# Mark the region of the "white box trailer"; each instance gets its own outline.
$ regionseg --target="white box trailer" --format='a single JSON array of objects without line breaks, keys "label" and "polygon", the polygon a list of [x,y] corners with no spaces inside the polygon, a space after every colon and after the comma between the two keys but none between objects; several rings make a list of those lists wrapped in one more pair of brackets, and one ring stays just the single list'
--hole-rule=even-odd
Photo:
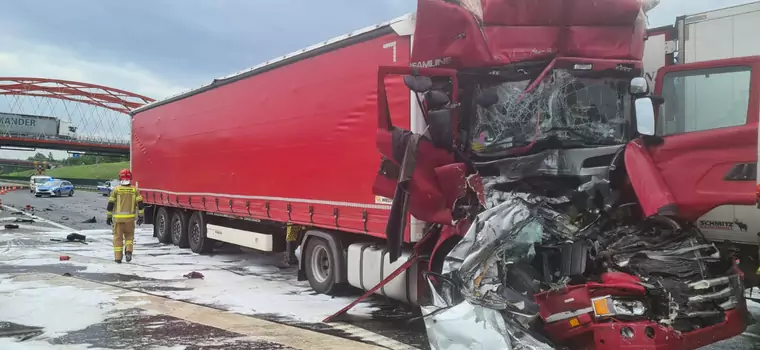
[{"label": "white box trailer", "polygon": [[[654,91],[655,79],[659,68],[672,64],[684,64],[760,55],[760,41],[757,37],[760,32],[760,1],[678,17],[674,25],[650,29],[645,48],[644,61],[644,70],[650,85],[650,91]],[[707,82],[710,76],[706,74],[701,84],[693,79],[683,79],[679,88],[684,94],[684,113],[701,116],[689,121],[690,125],[674,120],[658,119],[658,132],[669,134],[675,132],[685,132],[743,124],[747,122],[746,110],[750,93],[757,95],[757,91],[750,92],[750,69],[729,74],[716,74]],[[697,223],[709,239],[718,242],[729,241],[742,245],[750,251],[754,250],[753,259],[758,260],[757,247],[760,243],[760,214],[754,206],[731,206],[718,207],[703,216]],[[726,98],[734,101],[738,112],[731,110],[715,110],[713,114],[704,112],[725,105]],[[757,182],[757,157],[748,164],[751,168],[746,175]],[[715,103],[719,100],[724,103]]]}]

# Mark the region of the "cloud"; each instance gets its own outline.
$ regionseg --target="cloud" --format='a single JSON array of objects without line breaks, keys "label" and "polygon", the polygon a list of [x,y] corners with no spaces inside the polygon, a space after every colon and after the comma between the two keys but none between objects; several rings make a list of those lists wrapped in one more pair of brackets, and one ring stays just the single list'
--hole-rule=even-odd
[{"label": "cloud", "polygon": [[[7,77],[29,77],[63,79],[103,85],[144,95],[152,98],[159,99],[189,89],[184,86],[178,85],[134,63],[121,64],[117,62],[91,60],[78,53],[59,47],[42,43],[21,41],[6,37],[0,37],[0,76]],[[2,149],[0,153],[0,158],[24,158],[32,156],[35,152],[6,150]],[[90,115],[83,118],[93,121],[93,107],[82,107],[76,112]],[[68,157],[67,153],[62,151],[51,151],[57,159]],[[16,112],[35,114],[31,109],[27,108]],[[97,125],[78,125],[84,129],[92,129]],[[49,150],[37,150],[44,154],[48,154]],[[68,116],[62,119],[76,119],[75,116]],[[4,110],[9,107],[4,103]]]},{"label": "cloud", "polygon": [[38,43],[29,43],[7,38],[0,38],[0,76],[15,76],[53,78],[70,80],[103,85],[136,93],[159,99],[187,89],[187,87],[174,84],[134,63],[121,64],[104,61],[92,61],[74,52],[55,46]]}]

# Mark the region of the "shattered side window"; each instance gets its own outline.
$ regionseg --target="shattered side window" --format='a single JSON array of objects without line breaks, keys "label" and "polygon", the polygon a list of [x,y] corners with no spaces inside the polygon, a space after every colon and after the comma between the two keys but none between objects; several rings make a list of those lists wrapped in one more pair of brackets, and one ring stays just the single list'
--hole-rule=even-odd
[{"label": "shattered side window", "polygon": [[[534,138],[538,141],[554,138],[561,141],[575,141],[584,145],[598,145],[619,144],[624,142],[626,125],[625,106],[627,98],[628,79],[596,78],[579,78],[564,70],[555,70],[532,91],[521,98],[530,81],[508,82],[495,86],[499,101],[488,108],[476,107],[472,148],[478,152],[489,152],[500,151],[529,144]],[[540,119],[540,127],[536,138],[536,123]]]}]

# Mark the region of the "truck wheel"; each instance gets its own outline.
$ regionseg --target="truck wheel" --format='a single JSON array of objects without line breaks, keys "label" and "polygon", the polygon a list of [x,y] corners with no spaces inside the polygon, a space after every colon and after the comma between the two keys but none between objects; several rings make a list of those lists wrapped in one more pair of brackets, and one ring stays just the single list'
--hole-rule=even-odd
[{"label": "truck wheel", "polygon": [[175,210],[172,216],[171,225],[171,240],[173,244],[181,248],[189,248],[188,234],[187,227],[188,227],[189,215],[187,212],[180,210]]},{"label": "truck wheel", "polygon": [[204,218],[202,212],[195,212],[190,217],[188,224],[188,238],[191,251],[198,254],[207,254],[212,253],[215,243],[212,239],[207,238],[207,230]]},{"label": "truck wheel", "polygon": [[155,235],[160,243],[168,244],[173,242],[170,234],[170,217],[169,212],[165,207],[160,207],[157,211],[154,225],[154,229]]},{"label": "truck wheel", "polygon": [[305,273],[312,289],[318,293],[330,295],[338,293],[340,285],[335,282],[337,265],[331,247],[324,239],[313,237],[308,240],[305,255]]}]

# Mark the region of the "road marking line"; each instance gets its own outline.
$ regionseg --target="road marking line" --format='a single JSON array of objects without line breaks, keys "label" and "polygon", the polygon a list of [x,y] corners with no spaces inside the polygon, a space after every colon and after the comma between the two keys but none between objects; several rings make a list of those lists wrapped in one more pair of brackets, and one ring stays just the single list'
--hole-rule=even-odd
[{"label": "road marking line", "polygon": [[308,350],[319,349],[354,350],[379,350],[381,347],[283,324],[264,320],[258,318],[220,310],[205,306],[176,300],[106,283],[78,277],[65,277],[53,274],[40,273],[31,275],[25,273],[22,278],[28,281],[35,278],[50,285],[67,285],[84,289],[90,289],[109,290],[118,296],[120,301],[128,303],[137,308],[232,332],[262,340],[277,343],[294,348]]},{"label": "road marking line", "polygon": [[24,214],[25,215],[42,222],[46,223],[64,230],[71,231],[77,231],[77,230],[41,217],[28,213],[22,210],[17,209],[6,205],[1,206],[5,209],[15,212],[19,212]]},{"label": "road marking line", "polygon": [[419,350],[419,349],[373,332],[347,323],[331,324],[331,328],[343,331],[362,340],[374,343],[392,350]]}]

